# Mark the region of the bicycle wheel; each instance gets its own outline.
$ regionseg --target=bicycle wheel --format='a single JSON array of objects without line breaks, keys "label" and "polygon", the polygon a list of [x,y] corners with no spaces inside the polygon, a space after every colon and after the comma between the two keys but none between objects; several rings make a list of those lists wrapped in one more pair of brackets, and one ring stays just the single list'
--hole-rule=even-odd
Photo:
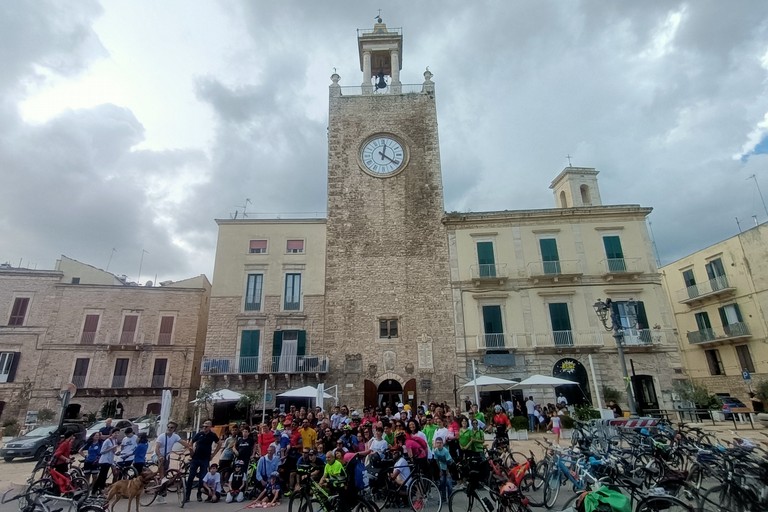
[{"label": "bicycle wheel", "polygon": [[468,493],[466,489],[457,489],[452,492],[448,499],[448,504],[449,512],[487,512],[485,506],[479,498],[472,492]]},{"label": "bicycle wheel", "polygon": [[412,509],[416,512],[440,512],[442,505],[442,499],[436,483],[429,479],[424,477],[416,477],[408,487],[408,498]]},{"label": "bicycle wheel", "polygon": [[186,491],[186,482],[184,478],[180,478],[178,482],[176,487],[176,491],[180,508],[184,508],[185,503]]},{"label": "bicycle wheel", "polygon": [[160,480],[156,474],[152,481],[146,484],[139,497],[139,502],[142,507],[148,507],[156,500],[157,494],[161,489],[161,485]]},{"label": "bicycle wheel", "polygon": [[167,480],[166,485],[166,490],[172,493],[176,492],[179,485],[179,481],[183,479],[184,475],[175,469],[169,469],[164,476]]},{"label": "bicycle wheel", "polygon": [[[307,500],[304,496],[304,500],[300,502],[296,512],[321,512],[323,509],[321,504],[318,500],[314,499]],[[378,507],[374,507],[373,512],[378,512]]]},{"label": "bicycle wheel", "polygon": [[552,508],[557,501],[561,485],[561,477],[559,468],[553,466],[548,474],[545,482],[543,495],[544,501],[544,505],[547,509]]},{"label": "bicycle wheel", "polygon": [[547,480],[538,474],[527,473],[520,482],[519,488],[523,495],[528,498],[530,505],[536,507],[540,507],[545,505],[545,492]]},{"label": "bicycle wheel", "polygon": [[718,512],[744,510],[749,510],[749,508],[739,500],[730,490],[728,486],[721,485],[717,485],[704,492],[700,499],[697,512]]},{"label": "bicycle wheel", "polygon": [[[695,512],[696,508],[692,505],[688,504],[681,500],[670,496],[649,496],[640,501],[635,508],[635,512],[657,512],[661,511],[670,512]],[[723,510],[733,510],[728,507]]]}]

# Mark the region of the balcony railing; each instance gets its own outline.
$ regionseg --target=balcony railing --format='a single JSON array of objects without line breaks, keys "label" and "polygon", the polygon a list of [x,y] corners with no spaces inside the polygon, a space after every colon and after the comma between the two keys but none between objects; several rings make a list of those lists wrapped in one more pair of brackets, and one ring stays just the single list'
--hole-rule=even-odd
[{"label": "balcony railing", "polygon": [[122,332],[120,336],[120,343],[123,344],[130,344],[134,343],[135,339],[135,332]]},{"label": "balcony railing", "polygon": [[114,388],[125,388],[127,379],[125,375],[114,375],[112,379],[112,383],[111,387]]},{"label": "balcony railing", "polygon": [[328,373],[329,361],[327,356],[313,355],[301,355],[299,356],[251,357],[214,357],[204,356],[201,366],[201,375],[227,374],[258,374],[281,373]]},{"label": "balcony railing", "polygon": [[87,376],[85,375],[74,375],[71,382],[78,388],[84,388]]},{"label": "balcony railing", "polygon": [[677,291],[678,301],[681,303],[688,303],[708,297],[712,297],[727,293],[733,292],[736,288],[729,284],[727,276],[718,276],[705,282],[699,284],[695,284]]},{"label": "balcony railing", "polygon": [[477,341],[477,348],[480,350],[508,350],[517,348],[517,341],[514,335],[512,335],[501,333],[489,333],[485,334],[477,335],[476,339]]},{"label": "balcony railing", "polygon": [[244,307],[245,311],[260,311],[261,309],[261,302],[246,302]]},{"label": "balcony railing", "polygon": [[85,344],[94,344],[96,337],[96,332],[83,332],[81,336],[80,343]]},{"label": "balcony railing", "polygon": [[389,86],[385,89],[376,90],[373,85],[359,86],[340,86],[339,91],[341,96],[381,95],[392,94],[401,94],[422,93],[429,92],[429,88],[425,88],[424,84],[405,84],[395,85],[389,84]]},{"label": "balcony railing", "polygon": [[580,260],[559,260],[557,261],[536,261],[528,263],[527,267],[528,271],[529,278],[538,277],[555,277],[563,275],[579,275],[583,274]]},{"label": "balcony railing", "polygon": [[282,308],[286,311],[298,311],[301,309],[300,306],[300,302],[291,302],[285,301],[284,304],[284,308]]},{"label": "balcony railing", "polygon": [[641,258],[609,258],[600,261],[603,266],[605,274],[633,274],[642,273],[640,266]]},{"label": "balcony railing", "polygon": [[472,279],[477,280],[483,280],[487,279],[492,280],[505,279],[508,277],[507,266],[506,264],[477,264],[470,267]]},{"label": "balcony railing", "polygon": [[151,387],[154,388],[161,388],[165,386],[166,375],[153,375],[152,378],[151,383]]},{"label": "balcony railing", "polygon": [[746,323],[742,322],[737,322],[723,327],[722,334],[710,328],[686,333],[689,343],[694,344],[702,344],[751,337],[751,333]]},{"label": "balcony railing", "polygon": [[532,336],[533,346],[541,348],[558,348],[581,347],[596,347],[603,346],[605,342],[603,333],[598,331],[592,332],[581,332],[569,330],[563,331],[553,331],[546,333],[534,333]]}]

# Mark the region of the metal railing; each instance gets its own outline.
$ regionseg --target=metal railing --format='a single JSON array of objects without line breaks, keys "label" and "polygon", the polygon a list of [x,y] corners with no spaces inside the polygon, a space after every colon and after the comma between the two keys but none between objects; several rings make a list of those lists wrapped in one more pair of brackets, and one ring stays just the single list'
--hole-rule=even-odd
[{"label": "metal railing", "polygon": [[599,261],[604,267],[604,271],[609,274],[634,273],[643,272],[640,268],[640,258],[610,258]]},{"label": "metal railing", "polygon": [[161,333],[158,335],[158,339],[157,341],[158,345],[170,345],[172,340],[172,334],[170,333]]},{"label": "metal railing", "polygon": [[423,84],[405,84],[395,85],[389,84],[386,89],[375,89],[373,85],[367,86],[343,86],[339,88],[341,96],[385,95],[406,94],[420,94],[430,92]]},{"label": "metal railing", "polygon": [[387,32],[379,31],[378,32],[373,29],[357,29],[358,37],[362,36],[379,35],[389,35],[396,34],[402,36],[402,27],[387,27]]},{"label": "metal railing", "polygon": [[165,385],[166,375],[162,374],[164,375],[154,375],[152,376],[151,385],[152,388],[163,388]]},{"label": "metal railing", "polygon": [[82,332],[80,343],[85,344],[94,344],[96,337],[96,332]]},{"label": "metal railing", "polygon": [[478,264],[470,266],[470,272],[473,279],[493,279],[506,278],[508,277],[507,264]]},{"label": "metal railing", "polygon": [[543,348],[547,347],[551,348],[568,347],[592,347],[603,346],[605,343],[605,337],[603,332],[596,331],[590,332],[581,332],[569,330],[563,331],[553,331],[546,333],[535,333],[531,335],[533,346]]},{"label": "metal railing", "polygon": [[244,308],[245,311],[260,311],[261,309],[261,302],[246,302]]},{"label": "metal railing", "polygon": [[729,284],[727,276],[722,275],[701,283],[694,284],[678,291],[677,294],[679,302],[685,303],[697,299],[712,295],[716,295],[724,291],[729,291],[735,289]]},{"label": "metal railing", "polygon": [[623,329],[623,342],[624,346],[648,346],[652,345],[663,344],[666,342],[668,333],[667,330],[657,329]]},{"label": "metal railing", "polygon": [[78,388],[84,388],[85,386],[87,376],[85,375],[74,375],[71,382]]},{"label": "metal railing", "polygon": [[723,327],[723,333],[721,334],[710,328],[700,330],[686,333],[689,343],[694,344],[698,344],[747,337],[752,336],[749,328],[745,322],[737,322]]},{"label": "metal railing", "polygon": [[294,302],[289,302],[285,301],[284,304],[284,308],[282,308],[286,311],[298,311],[301,309],[301,305],[300,301]]},{"label": "metal railing", "polygon": [[328,373],[329,361],[327,356],[315,355],[299,355],[297,356],[286,356],[264,357],[253,356],[235,357],[213,357],[205,356],[201,364],[201,375],[230,374],[257,374],[280,373]]},{"label": "metal railing", "polygon": [[496,350],[513,349],[517,348],[516,338],[512,335],[501,333],[488,333],[484,334],[476,335],[477,348],[480,350]]},{"label": "metal railing", "polygon": [[555,261],[536,261],[528,263],[527,268],[529,277],[542,276],[572,275],[583,274],[583,272],[580,260],[559,260]]},{"label": "metal railing", "polygon": [[127,377],[124,375],[114,375],[112,379],[112,383],[111,386],[113,388],[124,388],[126,387]]}]

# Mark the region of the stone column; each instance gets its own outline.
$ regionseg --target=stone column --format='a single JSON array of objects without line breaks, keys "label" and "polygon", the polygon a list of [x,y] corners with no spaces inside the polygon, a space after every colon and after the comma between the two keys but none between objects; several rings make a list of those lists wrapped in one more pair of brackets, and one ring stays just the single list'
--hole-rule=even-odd
[{"label": "stone column", "polygon": [[335,71],[331,77],[332,83],[329,87],[330,97],[336,97],[341,96],[341,88],[339,84],[340,77]]},{"label": "stone column", "polygon": [[373,87],[371,83],[371,55],[370,51],[366,50],[363,53],[363,73],[362,90],[363,94],[371,94],[373,91]]},{"label": "stone column", "polygon": [[390,52],[391,72],[391,83],[390,85],[391,93],[396,94],[401,93],[401,83],[399,77],[399,54],[397,50],[393,50]]}]

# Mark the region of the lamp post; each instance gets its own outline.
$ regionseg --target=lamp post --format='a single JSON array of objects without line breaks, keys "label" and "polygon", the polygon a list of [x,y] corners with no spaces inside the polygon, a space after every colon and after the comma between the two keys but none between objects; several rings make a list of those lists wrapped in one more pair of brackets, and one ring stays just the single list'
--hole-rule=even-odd
[{"label": "lamp post", "polygon": [[[629,380],[624,353],[624,332],[617,311],[612,308],[612,300],[608,297],[604,302],[599,298],[593,306],[599,319],[606,331],[611,332],[616,344],[619,358],[621,371],[625,384],[625,389],[627,393],[627,399],[630,412],[630,417],[634,418],[638,417],[636,403]],[[628,310],[628,314],[631,318],[636,305],[634,300],[630,299],[626,304]],[[608,322],[610,314],[610,326]]]}]

